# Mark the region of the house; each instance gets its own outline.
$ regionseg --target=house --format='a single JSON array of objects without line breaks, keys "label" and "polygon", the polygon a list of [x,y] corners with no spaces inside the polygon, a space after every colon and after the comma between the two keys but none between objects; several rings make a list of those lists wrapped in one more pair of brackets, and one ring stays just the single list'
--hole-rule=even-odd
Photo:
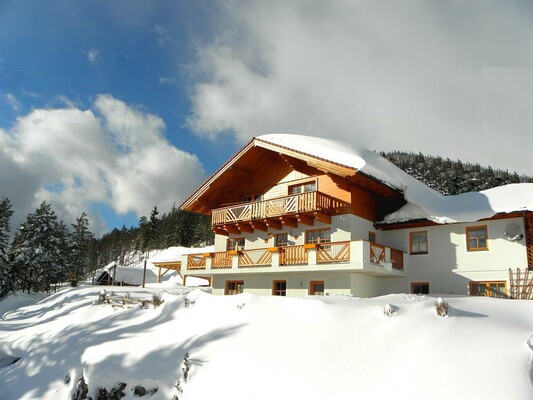
[{"label": "house", "polygon": [[[143,282],[143,278],[144,272],[143,268],[130,267],[118,265],[116,262],[111,262],[100,270],[94,280],[94,285],[106,285],[129,286],[141,286]],[[155,273],[150,270],[146,270],[146,274],[145,283],[156,283],[157,277]]]},{"label": "house", "polygon": [[368,297],[397,292],[411,293],[466,294],[505,297],[509,290],[509,268],[526,270],[533,265],[533,184],[514,184],[485,191],[454,196],[442,196],[375,153],[352,145],[321,138],[282,134],[257,136],[235,154],[181,205],[180,209],[210,215],[215,236],[214,251],[187,255],[182,258],[182,275],[210,277],[214,294],[251,293],[294,296],[310,294],[340,294]]}]

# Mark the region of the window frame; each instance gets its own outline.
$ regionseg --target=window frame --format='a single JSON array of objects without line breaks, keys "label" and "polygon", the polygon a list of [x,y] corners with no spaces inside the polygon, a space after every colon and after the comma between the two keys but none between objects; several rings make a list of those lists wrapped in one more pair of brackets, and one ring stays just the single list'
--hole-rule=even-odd
[{"label": "window frame", "polygon": [[431,287],[430,282],[426,281],[416,281],[410,283],[410,294],[421,294],[425,295],[426,293],[416,293],[414,289],[415,286],[427,286],[427,295],[428,294],[432,293],[430,291]]},{"label": "window frame", "polygon": [[[275,296],[282,296],[286,297],[287,295],[287,281],[285,280],[273,280],[272,289],[272,295]],[[284,284],[284,287],[278,289],[276,286],[276,284]]]},{"label": "window frame", "polygon": [[[505,280],[497,280],[493,281],[470,281],[469,284],[469,295],[472,296],[483,297],[504,298],[508,298],[507,283]],[[491,292],[490,287],[491,284],[503,284],[504,286],[504,295],[502,296],[490,296]],[[474,290],[473,289],[474,285],[482,285],[484,284],[485,286],[485,296],[474,294]]]},{"label": "window frame", "polygon": [[[318,183],[316,179],[312,179],[314,180],[308,180],[294,184],[288,186],[288,195],[294,195],[314,192],[318,190]],[[315,186],[313,190],[305,190],[306,186],[311,184]],[[295,188],[300,188],[300,192],[293,192],[294,187]]]},{"label": "window frame", "polygon": [[[486,225],[477,225],[475,226],[469,226],[465,227],[466,247],[468,252],[485,251],[489,251],[488,226]],[[476,247],[471,247],[470,242],[471,238],[470,237],[470,233],[471,231],[475,231],[477,230],[484,230],[485,232],[485,247],[479,247],[479,237],[476,236],[475,238],[477,241],[478,246]]]},{"label": "window frame", "polygon": [[261,201],[263,200],[263,194],[255,193],[254,194],[246,195],[241,196],[241,202],[244,203],[249,203]]},{"label": "window frame", "polygon": [[[325,281],[323,280],[319,280],[321,281],[310,281],[309,284],[309,292],[308,290],[309,295],[324,295],[325,291]],[[322,285],[323,290],[322,292],[318,292],[314,291],[314,286],[316,286],[317,285]]]},{"label": "window frame", "polygon": [[[289,245],[288,238],[288,233],[277,233],[279,234],[275,234],[274,241],[275,248],[276,247],[285,247]],[[281,236],[285,236],[285,244],[279,244],[278,240]]]},{"label": "window frame", "polygon": [[[244,292],[244,280],[226,280],[225,283],[225,288],[224,295],[235,295],[240,294]],[[235,289],[230,290],[229,285],[230,287],[230,283],[235,285]]]},{"label": "window frame", "polygon": [[[305,233],[305,244],[314,244],[331,243],[331,237],[332,233],[331,231],[331,227],[326,227],[328,228],[323,228],[306,230]],[[308,239],[308,234],[312,232],[316,232],[318,233],[317,240],[316,242],[310,242]],[[329,236],[329,240],[325,241],[321,241],[320,233],[323,231],[327,231],[329,230],[330,231]]]},{"label": "window frame", "polygon": [[[244,237],[238,237],[234,238],[228,238],[227,241],[227,251],[235,251],[244,250],[245,248],[245,242],[246,242]],[[237,243],[241,242],[242,240],[242,246],[238,244],[232,247],[231,244],[232,243]]]},{"label": "window frame", "polygon": [[[412,255],[419,255],[428,254],[429,252],[428,235],[428,231],[426,230],[421,230],[419,231],[413,231],[409,232],[409,254]],[[416,243],[412,240],[414,235],[419,235],[421,234],[425,234],[425,237],[426,251],[413,251],[413,244]],[[423,242],[416,242],[417,243],[419,244]]]}]

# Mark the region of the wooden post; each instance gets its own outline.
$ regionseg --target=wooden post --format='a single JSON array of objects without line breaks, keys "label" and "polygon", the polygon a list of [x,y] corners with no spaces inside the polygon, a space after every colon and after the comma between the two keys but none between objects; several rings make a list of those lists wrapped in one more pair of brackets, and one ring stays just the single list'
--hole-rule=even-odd
[{"label": "wooden post", "polygon": [[144,262],[143,277],[142,288],[145,288],[146,273],[147,261],[145,258]]}]

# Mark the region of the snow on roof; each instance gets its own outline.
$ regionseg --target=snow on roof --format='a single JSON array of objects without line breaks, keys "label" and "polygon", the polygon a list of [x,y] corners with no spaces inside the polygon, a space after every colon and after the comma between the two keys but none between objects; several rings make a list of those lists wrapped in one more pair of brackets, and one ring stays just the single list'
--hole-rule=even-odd
[{"label": "snow on roof", "polygon": [[261,140],[356,169],[393,187],[403,192],[407,204],[395,212],[386,216],[384,222],[388,223],[401,222],[417,219],[426,219],[438,223],[470,222],[490,217],[498,213],[529,210],[533,212],[533,184],[512,184],[480,192],[474,192],[451,196],[444,196],[402,170],[384,158],[372,151],[359,146],[328,139],[307,136],[288,134],[269,134],[256,137]]},{"label": "snow on roof", "polygon": [[[111,263],[106,266],[99,275],[97,279],[98,280],[104,272],[108,272],[113,277],[113,273],[112,268],[116,265],[115,281],[119,282],[123,282],[132,285],[141,285],[143,281],[144,268],[128,267],[122,266]],[[157,276],[152,270],[148,269],[146,271],[146,283],[157,283]]]},{"label": "snow on roof", "polygon": [[149,260],[150,262],[155,263],[162,262],[181,261],[181,256],[186,254],[208,252],[214,252],[214,246],[200,247],[196,248],[192,247],[183,247],[170,247],[166,249],[160,251],[153,255]]}]

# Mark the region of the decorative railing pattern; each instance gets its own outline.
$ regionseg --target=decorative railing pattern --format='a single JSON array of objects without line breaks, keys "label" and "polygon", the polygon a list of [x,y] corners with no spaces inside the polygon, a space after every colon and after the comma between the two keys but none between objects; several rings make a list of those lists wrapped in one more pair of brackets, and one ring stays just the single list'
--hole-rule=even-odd
[{"label": "decorative railing pattern", "polygon": [[233,257],[232,252],[228,251],[224,251],[226,252],[217,252],[213,253],[212,264],[212,269],[231,268],[232,266],[232,259]]},{"label": "decorative railing pattern", "polygon": [[385,246],[383,246],[373,242],[370,242],[370,262],[374,263],[378,263],[385,262]]},{"label": "decorative railing pattern", "polygon": [[322,243],[317,246],[317,263],[328,263],[343,262],[350,261],[350,241],[345,242],[327,243]]},{"label": "decorative railing pattern", "polygon": [[[191,254],[187,255],[187,270],[206,270],[207,258],[211,257],[211,269],[217,269],[232,268],[234,257],[238,257],[238,267],[273,266],[273,254],[279,253],[279,266],[309,264],[309,252],[313,249],[316,253],[316,264],[349,263],[354,255],[351,254],[351,241],[339,242],[286,246],[275,248],[265,248],[249,250],[217,252],[213,253]],[[392,269],[404,271],[404,252],[375,243],[362,240],[368,243],[367,252],[363,259],[373,264],[392,265]]]},{"label": "decorative railing pattern", "polygon": [[244,250],[239,253],[239,267],[259,266],[263,266],[267,265],[270,266],[272,262],[272,254],[268,249]]},{"label": "decorative railing pattern", "polygon": [[206,267],[206,259],[205,255],[201,254],[189,254],[187,257],[187,269],[205,269]]},{"label": "decorative railing pattern", "polygon": [[303,264],[307,264],[308,260],[307,253],[303,245],[297,245],[295,246],[288,246],[279,248],[279,261],[280,265],[288,265]]},{"label": "decorative railing pattern", "polygon": [[320,192],[315,191],[313,192],[301,193],[278,198],[248,203],[243,203],[238,205],[212,210],[212,226],[218,225],[258,219],[268,218],[304,212],[318,211],[331,213],[331,211],[348,209],[349,204],[345,202]]},{"label": "decorative railing pattern", "polygon": [[391,262],[394,269],[403,270],[404,266],[403,257],[403,252],[399,250],[391,248],[390,250],[391,252]]}]

